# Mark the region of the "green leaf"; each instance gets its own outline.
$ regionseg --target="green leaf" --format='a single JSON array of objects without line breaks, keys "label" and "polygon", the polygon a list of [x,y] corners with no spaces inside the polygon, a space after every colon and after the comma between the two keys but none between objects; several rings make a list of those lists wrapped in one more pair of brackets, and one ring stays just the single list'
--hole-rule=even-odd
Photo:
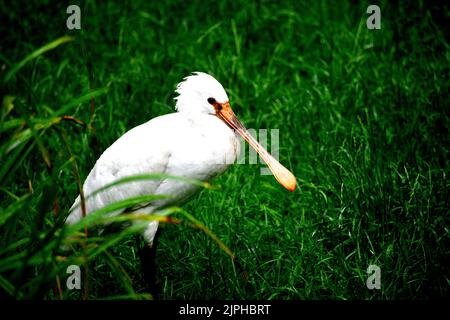
[{"label": "green leaf", "polygon": [[55,48],[64,43],[75,40],[73,39],[75,38],[68,36],[64,36],[62,37],[57,39],[51,42],[36,50],[26,57],[21,61],[12,67],[7,73],[4,79],[4,83],[5,83],[11,79],[20,69],[30,61],[38,57],[46,52]]},{"label": "green leaf", "polygon": [[14,296],[15,288],[11,282],[10,282],[2,276],[0,274],[0,287],[2,287],[9,295],[13,297]]},{"label": "green leaf", "polygon": [[59,108],[58,109],[57,111],[52,114],[55,116],[61,116],[67,114],[69,110],[83,103],[91,100],[91,99],[107,93],[109,88],[108,87],[104,87],[96,90],[91,91],[88,93],[84,94],[84,95],[73,100]]},{"label": "green leaf", "polygon": [[26,194],[13,203],[9,206],[7,208],[3,209],[0,208],[0,226],[4,224],[7,220],[22,208],[24,204],[24,200],[26,200],[30,195],[31,194]]}]

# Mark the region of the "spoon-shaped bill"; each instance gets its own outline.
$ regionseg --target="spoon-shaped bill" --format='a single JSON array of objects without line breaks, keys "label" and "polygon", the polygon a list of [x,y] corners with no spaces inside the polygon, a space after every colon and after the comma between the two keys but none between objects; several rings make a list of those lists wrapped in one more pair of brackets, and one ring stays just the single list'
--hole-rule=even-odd
[{"label": "spoon-shaped bill", "polygon": [[293,174],[267,152],[267,150],[259,144],[238,119],[230,107],[229,103],[224,103],[226,104],[222,104],[220,109],[216,109],[217,115],[231,127],[237,131],[255,150],[261,157],[265,162],[279,183],[284,187],[290,191],[294,191],[296,187],[296,179]]}]

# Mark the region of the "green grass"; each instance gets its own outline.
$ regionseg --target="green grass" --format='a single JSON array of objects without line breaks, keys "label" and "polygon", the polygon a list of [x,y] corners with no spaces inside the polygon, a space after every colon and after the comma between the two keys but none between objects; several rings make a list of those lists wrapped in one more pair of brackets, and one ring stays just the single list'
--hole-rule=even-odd
[{"label": "green grass", "polygon": [[[78,193],[77,175],[82,182],[102,152],[126,131],[158,115],[173,112],[175,85],[193,70],[212,73],[227,89],[234,111],[248,128],[280,128],[280,161],[298,177],[298,188],[293,194],[283,189],[272,176],[260,176],[258,165],[236,165],[212,183],[219,189],[205,189],[183,208],[210,229],[236,255],[248,275],[248,280],[212,238],[198,229],[183,225],[163,224],[157,255],[162,299],[425,299],[448,296],[449,130],[449,75],[450,53],[443,16],[448,18],[449,9],[426,6],[422,1],[407,5],[381,1],[382,30],[368,30],[365,25],[367,2],[356,4],[346,1],[273,1],[242,2],[135,1],[131,4],[80,2],[82,30],[66,30],[66,5],[42,0],[25,4],[14,2],[0,5],[0,92],[1,96],[0,149],[0,297],[57,299],[56,273],[61,281],[63,299],[79,299],[84,292],[65,290],[65,268],[72,263],[88,266],[88,298],[147,297],[136,249],[143,243],[133,229],[97,238],[92,232],[88,242],[65,260],[58,258],[62,221]],[[366,268],[373,263],[382,269],[382,290],[366,289]],[[57,118],[65,115],[81,120],[85,125]],[[51,44],[65,35],[68,42]],[[186,220],[185,216],[174,213],[174,217]]]}]

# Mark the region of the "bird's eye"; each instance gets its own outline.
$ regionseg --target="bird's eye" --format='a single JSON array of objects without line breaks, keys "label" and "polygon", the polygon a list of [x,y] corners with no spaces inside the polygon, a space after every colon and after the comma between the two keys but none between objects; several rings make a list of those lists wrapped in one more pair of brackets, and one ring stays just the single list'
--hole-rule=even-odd
[{"label": "bird's eye", "polygon": [[213,98],[211,97],[207,99],[208,103],[210,103],[212,105],[216,103],[216,100]]}]

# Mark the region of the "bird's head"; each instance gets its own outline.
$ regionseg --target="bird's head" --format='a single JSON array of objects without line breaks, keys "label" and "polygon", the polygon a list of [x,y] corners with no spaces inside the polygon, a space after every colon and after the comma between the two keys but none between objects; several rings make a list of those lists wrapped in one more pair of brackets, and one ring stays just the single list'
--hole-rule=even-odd
[{"label": "bird's head", "polygon": [[178,112],[189,113],[193,113],[216,114],[216,106],[228,103],[228,97],[223,87],[215,78],[208,74],[201,72],[194,72],[193,75],[184,78],[184,81],[178,84],[176,91],[179,95],[175,98],[176,102],[176,109]]},{"label": "bird's head", "polygon": [[232,129],[239,133],[258,153],[267,164],[277,180],[287,189],[291,191],[295,190],[296,186],[296,180],[292,173],[288,170],[269,154],[248,131],[238,119],[231,108],[228,97],[223,87],[215,78],[208,74],[200,72],[194,72],[193,75],[186,77],[183,82],[178,84],[176,91],[179,95],[175,98],[177,102],[176,109],[178,112],[194,114],[209,114],[217,117],[223,121]]}]

